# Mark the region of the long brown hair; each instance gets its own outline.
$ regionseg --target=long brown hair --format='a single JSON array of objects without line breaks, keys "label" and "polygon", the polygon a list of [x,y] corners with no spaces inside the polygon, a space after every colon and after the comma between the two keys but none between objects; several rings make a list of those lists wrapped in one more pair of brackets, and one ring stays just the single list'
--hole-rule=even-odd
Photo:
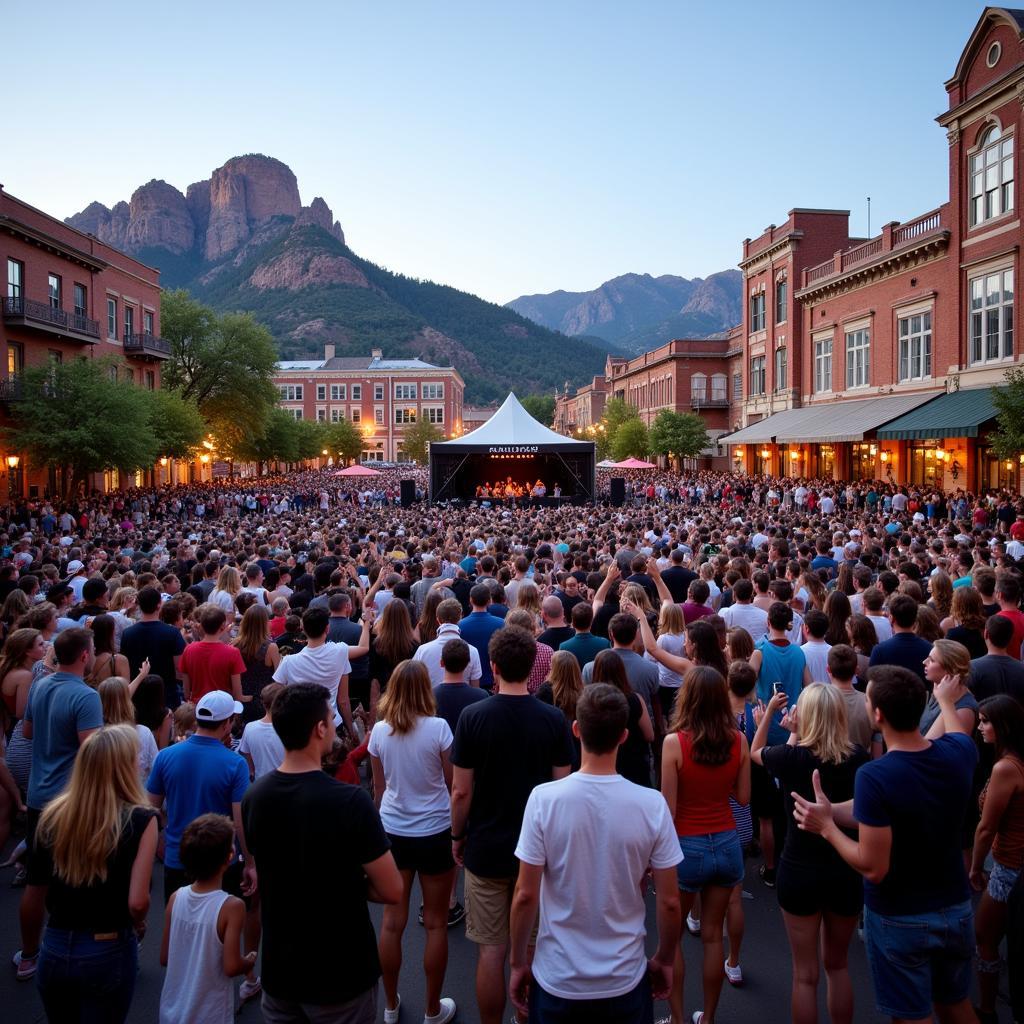
[{"label": "long brown hair", "polygon": [[615,651],[608,649],[599,652],[594,662],[592,679],[593,683],[603,682],[616,686],[624,695],[628,696],[633,692],[629,683],[623,660]]},{"label": "long brown hair", "polygon": [[578,661],[571,652],[558,650],[552,656],[549,674],[554,705],[560,709],[569,722],[575,720],[577,702],[583,691],[583,683]]},{"label": "long brown hair", "polygon": [[960,587],[953,591],[950,613],[955,622],[967,629],[971,629],[980,631],[984,629],[985,623],[983,600],[980,592],[972,587]]},{"label": "long brown hair", "polygon": [[270,640],[269,623],[269,616],[265,607],[261,605],[255,604],[247,609],[243,615],[239,627],[239,633],[233,644],[245,658],[250,660],[256,658],[261,647]]},{"label": "long brown hair", "polygon": [[417,625],[421,645],[430,642],[436,638],[438,630],[437,615],[438,605],[449,595],[447,590],[443,592],[439,589],[430,589],[427,594]]},{"label": "long brown hair", "polygon": [[825,601],[824,611],[829,621],[829,625],[824,638],[826,643],[832,646],[847,642],[846,622],[852,614],[852,607],[848,596],[843,592],[837,589],[829,593]]},{"label": "long brown hair", "polygon": [[736,724],[731,709],[727,684],[721,673],[708,666],[694,666],[685,675],[676,700],[671,730],[675,732],[686,732],[690,738],[692,759],[698,763],[712,765],[724,764],[730,759],[736,736]]},{"label": "long brown hair", "polygon": [[436,704],[428,670],[422,662],[407,659],[400,662],[393,671],[384,694],[378,703],[378,713],[380,720],[388,724],[396,736],[408,733],[414,728],[419,718],[432,717],[436,714]]},{"label": "long brown hair", "polygon": [[393,599],[386,604],[380,620],[374,643],[376,653],[393,664],[410,657],[416,646],[416,642],[412,630],[411,620],[407,606],[402,599]]}]

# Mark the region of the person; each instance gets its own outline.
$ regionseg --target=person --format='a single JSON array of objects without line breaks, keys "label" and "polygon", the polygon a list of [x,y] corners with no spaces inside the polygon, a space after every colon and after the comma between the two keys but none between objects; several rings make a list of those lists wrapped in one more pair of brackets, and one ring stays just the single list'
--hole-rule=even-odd
[{"label": "person", "polygon": [[[755,644],[767,633],[768,629],[766,610],[754,604],[754,585],[750,580],[740,578],[732,588],[733,602],[729,607],[722,609],[721,616],[729,628],[744,628]],[[668,572],[662,572],[662,578],[667,580]]]},{"label": "person", "polygon": [[1014,627],[1013,635],[1007,650],[1010,657],[1020,659],[1022,646],[1024,639],[1024,614],[1019,608],[1022,588],[1018,573],[1005,571],[997,573],[995,593],[996,600],[999,606],[999,614],[1010,620]]},{"label": "person", "polygon": [[214,604],[206,604],[197,609],[198,622],[202,632],[202,638],[189,644],[182,654],[179,665],[185,701],[197,703],[209,692],[219,690],[231,695],[235,701],[244,705],[252,701],[252,695],[242,694],[241,676],[247,669],[239,648],[224,642],[224,637],[234,621],[229,622],[223,610]]},{"label": "person", "polygon": [[116,653],[115,646],[115,622],[111,615],[99,614],[89,621],[89,628],[93,631],[95,657],[93,667],[86,682],[95,688],[104,680],[114,676],[127,677],[129,669],[128,659],[122,654]]},{"label": "person", "polygon": [[105,726],[120,724],[128,725],[136,730],[139,747],[138,769],[141,783],[145,782],[158,752],[156,740],[151,730],[144,725],[137,723],[128,683],[122,678],[114,676],[103,681],[96,689],[100,698]]},{"label": "person", "polygon": [[223,879],[234,858],[235,828],[230,818],[208,812],[191,821],[181,837],[180,855],[191,883],[173,892],[165,910],[159,963],[167,968],[160,999],[159,1024],[231,1024],[235,1016],[233,978],[250,972],[256,963],[256,950],[242,956],[240,945],[246,910],[244,902],[223,890]]},{"label": "person", "polygon": [[235,612],[235,599],[242,589],[241,577],[237,569],[232,566],[224,566],[218,575],[215,588],[210,592],[207,600],[218,607],[228,615],[233,617]]},{"label": "person", "polygon": [[637,785],[648,787],[652,786],[650,755],[650,745],[655,739],[654,729],[644,703],[630,686],[622,659],[615,649],[600,652],[593,664],[591,683],[603,683],[615,686],[626,698],[629,711],[626,741],[618,746],[616,768],[617,773]]},{"label": "person", "polygon": [[959,588],[953,594],[949,617],[943,621],[946,638],[963,644],[968,650],[972,660],[985,656],[987,652],[984,636],[985,616],[981,594],[973,588]]},{"label": "person", "polygon": [[370,709],[371,719],[375,718],[377,705],[397,665],[414,656],[418,646],[413,633],[411,620],[406,602],[401,600],[393,600],[385,604],[371,636],[369,664],[370,692]]},{"label": "person", "polygon": [[[982,893],[975,920],[978,960],[979,1002],[978,1013],[981,1024],[995,1024],[998,989],[1000,945],[1007,932],[1010,896],[1024,866],[1024,708],[1007,694],[998,694],[984,699],[979,706],[979,733],[984,744],[994,747],[996,760],[991,774],[980,795],[981,819],[975,834],[969,876],[972,887]],[[984,869],[989,854],[993,858],[993,869],[987,876]]]},{"label": "person", "polygon": [[47,655],[42,632],[29,628],[20,628],[9,634],[0,653],[0,724],[3,735],[9,738],[5,763],[15,783],[22,792],[27,791],[32,758],[32,742],[23,735],[23,721],[35,668]]},{"label": "person", "polygon": [[599,652],[608,648],[610,644],[608,640],[594,635],[591,631],[594,615],[592,606],[587,602],[580,602],[573,607],[570,615],[574,635],[560,644],[558,650],[571,652],[577,660],[581,671],[594,660]]},{"label": "person", "polygon": [[238,635],[232,643],[241,655],[244,667],[240,680],[244,706],[243,722],[247,724],[260,719],[264,713],[261,697],[262,690],[272,682],[272,677],[281,659],[278,647],[271,639],[270,621],[266,608],[254,604],[245,612],[239,625]]},{"label": "person", "polygon": [[[681,910],[674,869],[682,858],[667,806],[658,793],[636,787],[616,773],[617,748],[627,739],[628,706],[622,694],[610,685],[595,683],[584,691],[577,703],[573,732],[583,747],[581,770],[562,780],[538,785],[528,798],[516,852],[520,867],[511,912],[511,998],[534,1024],[649,1024],[653,1019],[653,998],[665,998],[671,987],[673,963],[681,929]],[[657,893],[658,948],[649,960],[645,953],[644,879],[651,869]],[[540,922],[532,965],[528,958],[531,931],[539,908]]]},{"label": "person", "polygon": [[282,684],[272,682],[264,686],[260,694],[261,705],[264,709],[264,715],[261,719],[247,723],[243,730],[238,749],[247,762],[251,781],[261,777],[276,768],[284,759],[284,749],[272,725],[272,705],[283,690]]},{"label": "person", "polygon": [[[358,648],[361,636],[361,625],[352,620],[353,606],[351,594],[346,590],[341,590],[328,597],[329,624],[327,640],[332,643],[341,643]],[[370,707],[370,658],[368,654],[360,657],[354,657],[350,656],[349,689],[350,700],[353,706],[358,705],[367,711]]]},{"label": "person", "polygon": [[932,646],[915,632],[919,604],[909,595],[899,593],[890,598],[889,607],[893,635],[889,639],[881,641],[873,650],[870,657],[870,667],[885,665],[900,666],[916,673],[926,683],[924,663],[930,652]]},{"label": "person", "polygon": [[[853,1017],[853,991],[847,964],[849,944],[858,922],[863,900],[861,879],[821,837],[788,827],[778,864],[777,893],[793,958],[791,1017],[794,1024],[817,1024],[817,989],[821,959],[826,967],[828,1016],[834,1024],[851,1024]],[[780,782],[788,815],[792,815],[794,791],[813,798],[812,773],[817,772],[836,801],[852,799],[857,769],[868,760],[868,752],[849,740],[845,700],[837,687],[815,681],[801,691],[796,705],[785,718],[796,742],[767,746],[767,736],[772,714],[786,706],[788,697],[781,691],[774,694],[762,714],[750,751],[751,761],[766,768]]]},{"label": "person", "polygon": [[825,635],[828,630],[829,624],[827,615],[822,611],[811,609],[804,615],[803,630],[803,641],[801,648],[811,681],[822,682],[827,681],[827,660],[831,645],[825,641]]},{"label": "person", "polygon": [[987,652],[985,656],[972,660],[970,667],[970,688],[978,700],[1001,693],[1008,694],[1024,706],[1024,664],[1009,655],[1008,648],[1012,640],[1014,624],[1000,613],[989,617],[986,621],[984,634]]},{"label": "person", "polygon": [[575,634],[573,627],[565,623],[566,610],[562,601],[557,595],[549,595],[542,600],[541,613],[545,629],[537,636],[537,641],[551,647],[553,651],[558,650],[561,644],[573,638]]},{"label": "person", "polygon": [[[945,735],[931,741],[922,736],[918,727],[928,694],[920,675],[902,666],[882,665],[871,668],[866,694],[873,724],[883,735],[887,753],[857,771],[853,802],[831,803],[816,771],[812,775],[814,800],[794,792],[794,815],[799,829],[822,836],[864,880],[864,934],[878,1012],[899,1021],[929,1021],[934,1013],[947,1024],[968,1024],[976,1019],[969,999],[973,945],[973,918],[967,874],[961,852],[961,825],[971,796],[973,775],[978,755],[973,741],[963,731],[951,695],[957,683],[945,677],[934,689],[946,724]],[[843,830],[858,827],[857,839]]]},{"label": "person", "polygon": [[147,804],[137,773],[138,744],[135,729],[121,724],[93,732],[82,742],[66,789],[46,805],[36,828],[26,892],[45,900],[49,916],[38,959],[38,989],[49,1021],[101,1021],[117,1024],[127,1019],[134,992],[138,960],[138,939],[144,936],[150,901],[150,883],[158,836],[156,814]]},{"label": "person", "polygon": [[151,671],[164,679],[166,706],[173,712],[181,702],[178,683],[180,659],[185,647],[185,641],[180,631],[160,620],[161,597],[158,588],[149,585],[139,591],[137,601],[141,620],[125,629],[122,635],[120,652],[128,658],[130,679],[139,672],[144,660],[149,659]]},{"label": "person", "polygon": [[[454,735],[458,720],[465,708],[488,697],[486,691],[463,680],[470,662],[472,648],[459,638],[454,637],[445,641],[441,653],[442,681],[433,688],[437,716],[445,719]],[[417,664],[426,664],[417,659]]]},{"label": "person", "polygon": [[[658,633],[656,644],[659,649],[680,658],[684,655],[686,647],[685,627],[682,612],[679,606],[670,602],[662,602],[658,618]],[[672,710],[682,679],[682,673],[676,669],[662,663],[658,663],[658,696],[663,720],[667,721],[671,718]],[[653,655],[646,655],[649,659],[654,660]]]},{"label": "person", "polygon": [[[454,736],[446,720],[435,715],[436,707],[428,673],[424,664],[406,659],[395,667],[379,707],[380,718],[371,731],[368,748],[373,776],[375,801],[403,883],[403,898],[394,906],[385,906],[378,948],[382,968],[386,1024],[397,1023],[401,999],[397,988],[402,961],[402,939],[408,919],[411,888],[418,875],[423,898],[422,918],[426,933],[423,967],[426,983],[425,1024],[447,1024],[456,1014],[455,1000],[441,996],[448,958],[448,906],[455,870],[451,841],[451,764],[449,754]],[[384,611],[396,606],[392,601]]]},{"label": "person", "polygon": [[[262,978],[264,1019],[271,1024],[301,1024],[313,1020],[327,1024],[375,1024],[380,967],[376,938],[367,906],[367,899],[393,906],[402,899],[403,884],[374,804],[364,789],[333,780],[321,769],[322,758],[331,751],[335,739],[334,700],[330,689],[318,683],[298,682],[287,686],[275,701],[271,720],[286,752],[282,764],[253,783],[243,801],[244,836],[259,872],[263,934]],[[310,933],[310,911],[314,908],[319,922],[315,942],[296,942],[296,936]]]},{"label": "person", "polygon": [[[724,976],[723,924],[732,889],[743,880],[743,854],[729,800],[730,794],[741,807],[750,801],[750,762],[747,738],[736,727],[725,680],[719,672],[707,666],[695,666],[686,673],[662,752],[661,789],[674,823],[682,856],[677,871],[683,913],[690,914],[698,892],[701,898],[701,936],[703,947],[703,1009],[693,1015],[693,1024],[714,1024]],[[677,943],[669,1000],[673,1024],[683,1024],[684,963],[681,948]]]},{"label": "person", "polygon": [[669,590],[673,603],[681,605],[686,601],[690,584],[698,578],[697,574],[684,566],[686,554],[680,547],[674,547],[670,555],[670,567],[661,571],[661,576]]},{"label": "person", "polygon": [[504,966],[508,950],[510,906],[518,868],[514,852],[528,796],[537,784],[568,775],[573,755],[569,728],[562,712],[530,697],[526,688],[536,651],[533,635],[523,629],[508,625],[491,636],[487,656],[496,685],[496,694],[463,710],[455,734],[451,758],[454,767],[452,791],[452,843],[455,862],[465,867],[466,936],[478,946],[476,992],[481,1024],[501,1024],[506,998]]},{"label": "person", "polygon": [[858,661],[856,652],[847,644],[837,644],[830,649],[828,657],[827,668],[828,679],[840,696],[845,706],[848,737],[852,745],[860,747],[874,756],[874,740],[875,734],[868,716],[863,694],[857,691],[854,687]]},{"label": "person", "polygon": [[[965,733],[973,735],[977,722],[978,701],[967,687],[971,662],[969,653],[963,645],[949,639],[939,639],[934,642],[924,664],[925,676],[932,687],[946,676],[956,679],[956,686],[952,695],[958,716],[961,720]],[[929,697],[920,724],[920,732],[929,739],[937,738],[944,732],[943,717],[933,690]]]},{"label": "person", "polygon": [[[563,649],[553,655],[548,679],[539,687],[535,694],[536,698],[561,710],[570,727],[576,716],[576,705],[584,687],[578,661],[572,653]],[[573,771],[578,770],[580,762],[580,750],[578,739],[574,736],[574,748]]]},{"label": "person", "polygon": [[[459,624],[462,614],[461,604],[454,598],[444,598],[436,608],[437,632],[435,639],[425,643],[421,643],[414,656],[414,660],[423,662],[427,667],[433,685],[437,686],[443,678],[442,652],[446,643],[453,639],[461,639],[461,630]],[[478,688],[483,675],[479,652],[476,647],[470,645],[470,658],[462,680]]]},{"label": "person", "polygon": [[487,609],[490,603],[490,590],[485,584],[479,583],[470,588],[469,597],[471,612],[459,621],[460,636],[478,652],[481,669],[480,685],[489,692],[494,684],[493,676],[488,659],[488,647],[491,636],[504,627],[504,621],[500,618],[490,614]]}]

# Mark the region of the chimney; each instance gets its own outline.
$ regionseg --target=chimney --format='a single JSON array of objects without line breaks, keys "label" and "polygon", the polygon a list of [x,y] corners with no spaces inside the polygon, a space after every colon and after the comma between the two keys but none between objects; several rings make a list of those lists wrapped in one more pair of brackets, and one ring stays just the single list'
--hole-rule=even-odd
[{"label": "chimney", "polygon": [[371,351],[371,358],[379,360],[383,358],[382,349],[378,348],[372,348]]},{"label": "chimney", "polygon": [[335,358],[335,346],[332,344],[325,344],[324,349],[324,358],[325,362],[334,358]]}]

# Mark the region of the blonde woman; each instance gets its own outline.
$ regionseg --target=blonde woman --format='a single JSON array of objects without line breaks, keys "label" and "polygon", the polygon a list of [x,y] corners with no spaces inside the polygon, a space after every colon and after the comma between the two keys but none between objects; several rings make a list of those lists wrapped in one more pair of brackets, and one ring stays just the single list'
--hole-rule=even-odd
[{"label": "blonde woman", "polygon": [[222,609],[229,618],[233,619],[235,612],[235,600],[242,589],[241,577],[237,569],[231,566],[226,566],[221,569],[217,579],[216,586],[207,600]]},{"label": "blonde woman", "polygon": [[122,677],[112,676],[99,683],[97,690],[101,703],[104,725],[128,725],[136,730],[139,746],[138,765],[141,784],[145,782],[158,752],[157,744],[153,733],[148,727],[136,723],[135,709],[127,680]]},{"label": "blonde woman", "polygon": [[[949,639],[934,640],[931,651],[924,661],[925,676],[933,688],[946,676],[954,676],[957,684],[952,696],[958,718],[968,736],[973,735],[978,719],[978,703],[967,686],[970,670],[970,654],[964,645]],[[928,739],[933,741],[946,733],[939,704],[931,692],[920,721],[920,733]]]},{"label": "blonde woman", "polygon": [[[657,648],[679,657],[685,656],[686,639],[684,618],[681,607],[674,603],[663,602],[658,616],[658,633],[656,642]],[[658,661],[659,690],[658,695],[666,722],[671,718],[672,710],[683,677],[681,673]],[[653,662],[657,660],[651,655],[645,653],[645,659]]]},{"label": "blonde woman", "polygon": [[45,643],[42,633],[36,629],[24,628],[13,631],[7,638],[0,654],[0,693],[2,700],[0,719],[4,734],[9,736],[6,758],[7,767],[21,792],[27,791],[32,757],[32,741],[22,735],[23,720],[33,679],[33,668],[46,657]]},{"label": "blonde woman", "polygon": [[137,771],[138,745],[136,729],[127,725],[104,727],[88,737],[78,752],[67,789],[46,807],[39,822],[29,886],[44,890],[49,919],[43,937],[37,972],[39,990],[48,1018],[53,1021],[99,1020],[119,1024],[127,1019],[135,986],[138,958],[137,941],[144,933],[150,901],[150,883],[157,842],[156,814],[141,788]]},{"label": "blonde woman", "polygon": [[108,606],[108,612],[115,621],[115,650],[120,651],[121,637],[124,631],[136,621],[138,592],[135,587],[120,585],[115,591]]},{"label": "blonde woman", "polygon": [[524,610],[534,616],[535,628],[540,628],[542,622],[541,613],[541,596],[538,588],[531,580],[523,580],[516,591],[516,598],[512,610]]},{"label": "blonde woman", "polygon": [[[832,1024],[850,1024],[853,1017],[853,992],[847,965],[848,948],[860,914],[864,889],[861,876],[846,864],[830,844],[817,835],[790,826],[777,868],[777,893],[793,956],[792,1004],[791,1011],[793,1024],[816,1024],[820,947],[827,978],[827,1004]],[[792,821],[794,792],[814,800],[813,774],[819,772],[822,786],[836,804],[853,798],[855,771],[870,758],[867,752],[849,742],[845,702],[837,688],[816,681],[803,689],[796,705],[783,721],[793,734],[788,744],[766,746],[772,716],[787,705],[786,693],[777,692],[760,712],[757,730],[751,745],[751,761],[766,768],[779,781],[786,805],[787,819]]]},{"label": "blonde woman", "polygon": [[374,725],[368,743],[376,803],[403,881],[403,896],[397,905],[386,906],[378,945],[385,998],[385,1020],[397,1021],[400,1002],[398,987],[402,958],[402,937],[408,920],[410,892],[417,873],[423,896],[423,921],[426,932],[424,971],[426,978],[426,1022],[444,1024],[453,1018],[456,1008],[453,999],[440,997],[448,960],[448,907],[455,866],[452,858],[450,796],[453,772],[449,757],[453,736],[446,719],[435,717],[436,706],[428,671],[424,663],[407,660],[396,665],[378,706],[379,721]]}]

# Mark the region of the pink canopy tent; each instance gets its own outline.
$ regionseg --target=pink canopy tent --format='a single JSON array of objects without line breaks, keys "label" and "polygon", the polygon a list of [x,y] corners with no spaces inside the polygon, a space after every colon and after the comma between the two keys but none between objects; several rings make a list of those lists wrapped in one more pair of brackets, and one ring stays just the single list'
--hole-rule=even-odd
[{"label": "pink canopy tent", "polygon": [[632,469],[636,470],[658,468],[653,464],[633,457],[628,459],[614,464],[612,468],[619,469]]},{"label": "pink canopy tent", "polygon": [[333,475],[339,477],[381,476],[380,472],[371,468],[358,465],[354,465],[342,470],[336,471]]}]

